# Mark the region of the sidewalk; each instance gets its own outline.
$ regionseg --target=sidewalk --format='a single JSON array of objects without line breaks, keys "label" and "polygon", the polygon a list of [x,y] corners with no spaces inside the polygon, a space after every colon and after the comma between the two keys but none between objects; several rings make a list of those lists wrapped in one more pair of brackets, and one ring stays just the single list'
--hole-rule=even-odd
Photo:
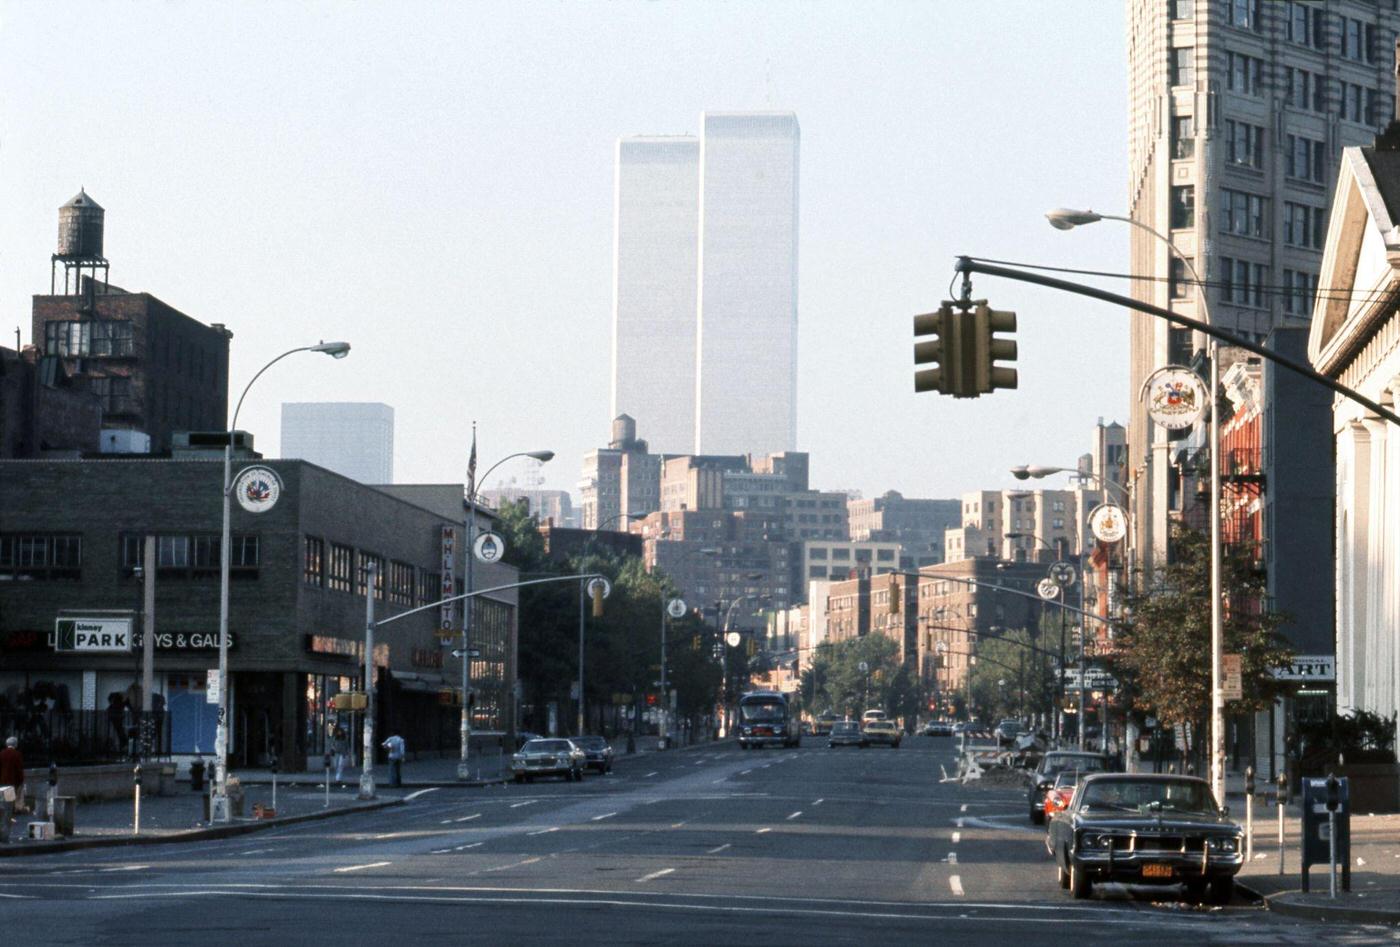
[{"label": "sidewalk", "polygon": [[[8,844],[0,843],[0,857],[29,854],[38,854],[117,845],[146,844],[219,838],[289,824],[402,804],[402,793],[393,790],[379,791],[377,801],[361,801],[357,798],[358,786],[332,787],[330,794],[301,786],[289,786],[279,780],[274,817],[254,819],[254,805],[273,807],[273,792],[269,777],[269,785],[244,784],[244,817],[215,825],[204,821],[204,793],[191,791],[187,782],[177,783],[174,794],[163,796],[142,793],[139,835],[134,833],[134,799],[75,803],[73,836],[49,841],[29,840],[28,823],[45,821],[44,815],[31,813],[14,817]],[[37,806],[42,814],[44,804],[41,800]]]}]

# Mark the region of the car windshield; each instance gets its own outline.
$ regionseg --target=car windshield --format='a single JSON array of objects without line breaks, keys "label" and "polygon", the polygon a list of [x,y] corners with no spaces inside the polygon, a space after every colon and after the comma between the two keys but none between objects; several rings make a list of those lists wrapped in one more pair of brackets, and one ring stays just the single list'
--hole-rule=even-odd
[{"label": "car windshield", "polygon": [[554,753],[570,752],[571,746],[569,740],[559,739],[539,739],[530,741],[523,747],[523,752]]},{"label": "car windshield", "polygon": [[573,742],[580,747],[584,749],[602,749],[606,746],[606,742],[601,736],[586,736],[575,739]]},{"label": "car windshield", "polygon": [[842,733],[859,732],[858,726],[852,722],[837,722],[833,728],[833,733]]},{"label": "car windshield", "polygon": [[1053,754],[1046,757],[1043,767],[1043,773],[1047,776],[1053,776],[1068,770],[1086,772],[1098,772],[1106,770],[1106,763],[1102,757],[1095,756],[1057,755]]},{"label": "car windshield", "polygon": [[1084,786],[1082,806],[1087,808],[1145,812],[1155,803],[1160,804],[1161,811],[1172,812],[1214,813],[1216,809],[1205,782],[1192,780],[1115,780],[1092,781]]},{"label": "car windshield", "polygon": [[874,720],[867,722],[866,729],[873,731],[883,731],[895,729],[893,722],[880,720]]},{"label": "car windshield", "polygon": [[748,722],[762,722],[781,721],[785,715],[784,705],[778,702],[747,702],[740,705],[741,718]]}]

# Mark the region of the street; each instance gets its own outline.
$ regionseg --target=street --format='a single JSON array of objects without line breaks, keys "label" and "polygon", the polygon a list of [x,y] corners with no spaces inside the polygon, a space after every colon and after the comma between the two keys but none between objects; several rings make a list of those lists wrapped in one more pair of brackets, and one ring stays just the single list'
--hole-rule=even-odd
[{"label": "street", "polygon": [[733,745],[620,759],[612,775],[475,789],[420,790],[403,806],[216,841],[95,850],[5,860],[0,866],[0,924],[14,932],[22,921],[26,942],[56,944],[236,942],[384,942],[401,937],[501,942],[730,943],[851,943],[867,937],[882,943],[1008,943],[1121,942],[1147,936],[1157,943],[1313,943],[1373,943],[1397,939],[1389,929],[1290,922],[1240,899],[1223,910],[1179,903],[1172,888],[1158,892],[1107,885],[1089,902],[1073,902],[1058,889],[1038,831],[1027,824],[1018,788],[938,783],[941,767],[952,767],[951,739],[909,737],[898,750],[842,748],[809,737],[800,750],[741,751]]}]

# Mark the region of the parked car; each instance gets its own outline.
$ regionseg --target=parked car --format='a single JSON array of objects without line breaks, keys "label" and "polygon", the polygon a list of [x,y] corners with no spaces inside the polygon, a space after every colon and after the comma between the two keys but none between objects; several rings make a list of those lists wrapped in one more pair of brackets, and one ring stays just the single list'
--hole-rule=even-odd
[{"label": "parked car", "polygon": [[836,721],[829,734],[828,747],[833,748],[839,746],[855,746],[863,748],[868,746],[868,741],[857,721]]},{"label": "parked car", "polygon": [[839,715],[829,712],[817,715],[812,726],[812,731],[813,735],[827,735],[831,732],[833,725],[842,719]]},{"label": "parked car", "polygon": [[[1060,772],[1056,777],[1053,785],[1045,791],[1043,807],[1043,818],[1047,823],[1051,819],[1064,813],[1068,808],[1078,783],[1083,773],[1078,770],[1066,770]],[[1047,851],[1049,851],[1049,834],[1047,828]]]},{"label": "parked car", "polygon": [[1109,757],[1096,753],[1069,751],[1051,751],[1044,754],[1030,778],[1031,784],[1028,793],[1029,816],[1032,823],[1038,824],[1044,821],[1045,791],[1052,786],[1058,774],[1066,770],[1077,770],[1083,772],[1102,772],[1112,769]]},{"label": "parked car", "polygon": [[516,733],[515,748],[518,752],[526,743],[532,740],[541,739],[541,735],[527,730],[521,730]]},{"label": "parked car", "polygon": [[925,736],[944,737],[952,736],[954,732],[954,723],[944,720],[934,720],[926,722],[920,733]]},{"label": "parked car", "polygon": [[536,776],[553,775],[562,776],[565,780],[581,781],[586,758],[585,752],[571,740],[562,738],[544,738],[527,741],[512,758],[511,771],[515,782],[533,781]]},{"label": "parked car", "polygon": [[889,720],[888,714],[884,710],[878,709],[869,709],[863,712],[861,720],[863,724],[871,721],[884,720]]},{"label": "parked car", "polygon": [[872,720],[862,724],[861,731],[867,745],[885,745],[897,749],[900,744],[902,735],[894,722],[889,720]]},{"label": "parked car", "polygon": [[1007,718],[1000,721],[995,729],[996,736],[1002,744],[1012,744],[1020,734],[1024,732],[1024,728],[1020,720],[1012,718]]},{"label": "parked car", "polygon": [[1194,899],[1207,895],[1216,904],[1228,903],[1233,894],[1235,876],[1243,865],[1243,831],[1214,800],[1209,783],[1202,778],[1176,775],[1097,773],[1083,777],[1066,812],[1050,821],[1049,844],[1060,886],[1077,899],[1091,896],[1093,883],[1108,881],[1152,885],[1181,884]]},{"label": "parked car", "polygon": [[606,773],[611,772],[613,761],[613,749],[603,737],[590,735],[575,738],[571,740],[585,753],[585,766],[600,773]]}]

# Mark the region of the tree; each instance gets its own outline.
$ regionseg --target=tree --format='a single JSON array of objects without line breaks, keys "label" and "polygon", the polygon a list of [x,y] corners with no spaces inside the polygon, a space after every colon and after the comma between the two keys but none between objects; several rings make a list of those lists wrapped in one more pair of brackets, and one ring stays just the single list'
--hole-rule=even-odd
[{"label": "tree", "polygon": [[[908,707],[916,691],[910,676],[899,660],[899,646],[891,637],[877,633],[818,646],[814,651],[810,667],[803,672],[804,686],[813,696],[808,706],[814,712],[831,712],[857,718],[866,709],[879,708],[894,716],[908,713]],[[860,670],[863,662],[867,670]]]},{"label": "tree", "polygon": [[[1150,587],[1126,598],[1129,621],[1118,633],[1114,670],[1124,669],[1133,679],[1136,707],[1154,713],[1165,726],[1190,725],[1193,733],[1204,733],[1210,710],[1211,655],[1210,548],[1209,538],[1198,530],[1178,526],[1173,535],[1173,560],[1159,571]],[[1273,672],[1289,663],[1293,654],[1278,631],[1288,616],[1267,610],[1266,579],[1253,569],[1251,557],[1240,549],[1227,549],[1222,559],[1223,652],[1241,655],[1243,699],[1232,703],[1234,712],[1253,712],[1268,708],[1282,687]]]},{"label": "tree", "polygon": [[1028,628],[1005,628],[991,632],[978,634],[975,661],[969,672],[972,702],[979,714],[991,717],[1019,717],[1051,707],[1054,699],[1054,685],[1050,667],[1051,662],[1044,644],[1047,636],[1035,634]]}]

